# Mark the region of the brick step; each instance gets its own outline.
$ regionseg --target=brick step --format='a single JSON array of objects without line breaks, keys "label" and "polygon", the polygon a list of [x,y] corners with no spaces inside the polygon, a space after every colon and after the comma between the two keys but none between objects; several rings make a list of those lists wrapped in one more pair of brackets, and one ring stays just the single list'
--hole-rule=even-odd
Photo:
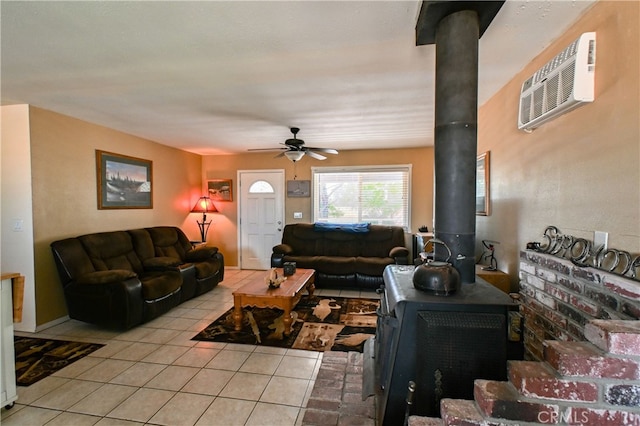
[{"label": "brick step", "polygon": [[444,423],[442,419],[438,418],[419,416],[409,416],[407,426],[444,426]]},{"label": "brick step", "polygon": [[522,396],[510,382],[504,382],[476,379],[474,385],[474,397],[481,413],[488,417],[526,422],[551,423],[556,423],[559,416],[560,408],[558,405],[531,401]]},{"label": "brick step", "polygon": [[584,335],[586,339],[602,350],[611,354],[636,356],[640,356],[640,321],[608,320],[592,320],[585,326]]},{"label": "brick step", "polygon": [[485,418],[480,412],[474,401],[470,400],[454,399],[442,399],[440,406],[441,415],[445,425],[450,426],[456,425],[475,426],[488,425],[488,424]]},{"label": "brick step", "polygon": [[565,401],[573,401],[596,402],[598,399],[598,388],[595,383],[582,381],[561,379],[557,376],[555,371],[547,364],[542,362],[528,361],[508,361],[508,368],[509,380],[519,393],[530,398],[542,398]]},{"label": "brick step", "polygon": [[544,358],[561,376],[573,376],[597,378],[608,378],[636,380],[640,379],[640,367],[639,362],[631,359],[624,359],[608,356],[591,343],[587,342],[577,342],[546,340],[544,344]]}]

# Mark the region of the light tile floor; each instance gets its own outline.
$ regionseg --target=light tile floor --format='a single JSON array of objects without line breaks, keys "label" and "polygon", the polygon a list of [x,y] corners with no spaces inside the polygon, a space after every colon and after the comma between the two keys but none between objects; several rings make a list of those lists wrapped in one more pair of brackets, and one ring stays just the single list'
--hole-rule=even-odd
[{"label": "light tile floor", "polygon": [[[16,333],[55,339],[104,343],[104,347],[31,386],[18,388],[18,400],[12,409],[1,408],[0,421],[3,426],[24,425],[197,425],[300,425],[323,355],[316,352],[190,340],[197,333],[233,306],[232,292],[252,279],[263,276],[265,271],[226,270],[224,281],[211,291],[176,307],[159,318],[125,332],[107,330],[72,319],[34,334]],[[372,292],[317,290],[317,294],[351,297],[378,297]]]}]

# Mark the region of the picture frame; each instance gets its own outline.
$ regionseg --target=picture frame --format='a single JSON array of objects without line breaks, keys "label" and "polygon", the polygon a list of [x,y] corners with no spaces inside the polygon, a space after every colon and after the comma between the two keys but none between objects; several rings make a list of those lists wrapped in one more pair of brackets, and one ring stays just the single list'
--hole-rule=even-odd
[{"label": "picture frame", "polygon": [[476,215],[485,216],[490,215],[490,152],[487,151],[477,156],[476,171]]},{"label": "picture frame", "polygon": [[310,197],[310,180],[288,180],[287,183],[287,197],[293,198],[304,197]]},{"label": "picture frame", "polygon": [[96,150],[97,199],[98,209],[153,209],[153,165],[152,161],[106,151]]},{"label": "picture frame", "polygon": [[233,201],[232,192],[232,179],[214,179],[208,181],[208,193],[211,200],[216,201],[225,202],[229,202]]}]

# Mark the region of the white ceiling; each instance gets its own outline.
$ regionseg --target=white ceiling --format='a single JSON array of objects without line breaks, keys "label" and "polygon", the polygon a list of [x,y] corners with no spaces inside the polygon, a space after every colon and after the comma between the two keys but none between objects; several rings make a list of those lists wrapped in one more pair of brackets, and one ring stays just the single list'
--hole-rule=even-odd
[{"label": "white ceiling", "polygon": [[[290,135],[288,127],[301,127],[299,136],[310,146],[351,149],[423,146],[433,144],[434,72],[435,46],[415,46],[415,25],[421,1],[279,1],[125,1],[41,2],[1,1],[1,73],[2,105],[24,103],[65,114],[202,155],[243,152],[251,148],[276,148]],[[482,104],[573,23],[594,0],[514,1],[507,1],[481,39],[479,47],[479,103]]]}]

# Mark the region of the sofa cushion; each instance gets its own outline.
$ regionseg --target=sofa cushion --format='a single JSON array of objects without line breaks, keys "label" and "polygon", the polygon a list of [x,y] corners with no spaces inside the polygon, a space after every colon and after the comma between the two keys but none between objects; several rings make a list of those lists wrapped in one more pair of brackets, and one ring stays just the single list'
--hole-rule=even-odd
[{"label": "sofa cushion", "polygon": [[196,272],[196,278],[200,279],[203,278],[212,276],[217,273],[220,268],[219,266],[219,262],[211,260],[207,262],[198,262],[193,264],[195,268]]},{"label": "sofa cushion", "polygon": [[362,235],[361,239],[362,243],[362,250],[360,255],[366,257],[389,257],[391,248],[398,246],[403,247],[404,245],[404,234],[401,228],[396,228],[381,226],[375,226],[371,225],[371,232]]},{"label": "sofa cushion", "polygon": [[179,228],[166,226],[160,226],[158,227],[146,228],[153,242],[156,256],[165,257],[173,257],[185,260],[185,254],[193,248],[184,233]]},{"label": "sofa cushion", "polygon": [[73,279],[96,270],[82,243],[76,238],[69,238],[57,241],[54,241],[51,246],[56,264],[63,286],[67,286]]},{"label": "sofa cushion", "polygon": [[341,275],[346,274],[354,274],[356,267],[356,257],[324,256],[316,256],[312,268],[317,271],[329,274]]},{"label": "sofa cushion", "polygon": [[383,273],[386,266],[394,263],[393,259],[388,257],[358,257],[355,262],[355,272],[359,274],[369,275],[374,276],[382,276]]},{"label": "sofa cushion", "polygon": [[115,231],[113,232],[108,232],[89,234],[78,237],[88,254],[96,270],[100,271],[118,269],[130,270],[139,274],[143,272],[143,267],[141,262],[134,249],[131,237],[126,231]]},{"label": "sofa cushion", "polygon": [[339,232],[334,231],[332,232],[319,233],[319,235],[323,235],[325,240],[323,253],[315,253],[318,254],[322,254],[326,256],[331,256],[354,257],[360,255],[362,248],[362,244],[360,238],[355,237],[353,233]]},{"label": "sofa cushion", "polygon": [[135,229],[133,230],[129,230],[127,231],[131,236],[134,249],[140,258],[143,262],[147,259],[155,257],[155,248],[153,242],[149,233],[146,229]]},{"label": "sofa cushion", "polygon": [[164,271],[160,272],[155,272],[147,273],[140,277],[140,281],[142,282],[142,296],[144,300],[154,300],[171,294],[180,288],[182,281],[180,273],[176,271]]},{"label": "sofa cushion", "polygon": [[282,241],[290,245],[293,251],[296,255],[309,256],[317,255],[323,253],[324,241],[322,237],[323,233],[315,232],[312,224],[299,224],[296,226],[285,226]]}]

